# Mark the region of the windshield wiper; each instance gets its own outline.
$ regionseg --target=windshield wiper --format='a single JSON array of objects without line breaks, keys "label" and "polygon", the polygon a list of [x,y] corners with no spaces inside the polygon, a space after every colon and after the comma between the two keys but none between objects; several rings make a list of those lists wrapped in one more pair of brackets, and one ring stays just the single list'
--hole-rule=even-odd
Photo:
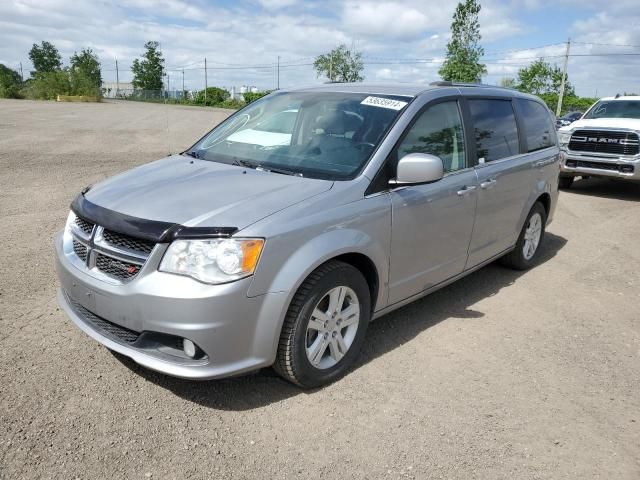
[{"label": "windshield wiper", "polygon": [[182,155],[189,156],[194,158],[199,159],[201,158],[197,151],[185,151],[187,152],[183,152]]},{"label": "windshield wiper", "polygon": [[260,165],[257,163],[255,163],[247,160],[235,158],[234,156],[233,160],[233,164],[235,165],[254,169],[258,167]]},{"label": "windshield wiper", "polygon": [[275,167],[266,167],[261,165],[257,165],[256,169],[273,173],[288,175],[292,176],[303,177],[303,174],[300,172],[293,171],[279,168]]},{"label": "windshield wiper", "polygon": [[294,176],[303,177],[303,174],[299,172],[284,169],[276,167],[266,166],[256,162],[252,162],[248,160],[234,158],[233,163],[236,165],[254,169],[268,172],[287,175]]}]

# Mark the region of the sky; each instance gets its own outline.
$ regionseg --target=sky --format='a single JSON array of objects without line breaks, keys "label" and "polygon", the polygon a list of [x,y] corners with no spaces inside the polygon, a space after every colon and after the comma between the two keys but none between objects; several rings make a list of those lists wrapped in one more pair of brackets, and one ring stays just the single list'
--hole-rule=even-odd
[{"label": "sky", "polygon": [[[207,59],[208,85],[226,87],[249,85],[265,90],[277,87],[277,60],[280,56],[280,88],[322,83],[311,66],[314,58],[342,43],[363,52],[367,82],[428,83],[439,79],[438,72],[446,51],[452,14],[458,1],[440,0],[129,0],[0,0],[0,63],[18,70],[21,61],[26,79],[32,67],[27,54],[32,45],[46,39],[59,49],[66,65],[74,52],[89,46],[100,57],[104,81],[116,81],[115,60],[118,60],[120,82],[131,81],[131,61],[142,54],[145,41],[159,41],[166,61],[170,89],[182,89],[183,73],[185,89],[201,89],[204,85],[204,59]],[[572,40],[568,69],[569,79],[581,96],[601,96],[640,91],[640,0],[617,0],[605,3],[600,0],[483,0],[480,18],[481,43],[486,52],[483,60],[488,70],[483,83],[499,84],[502,79],[517,76],[518,69],[541,57],[562,67],[567,39]]]}]

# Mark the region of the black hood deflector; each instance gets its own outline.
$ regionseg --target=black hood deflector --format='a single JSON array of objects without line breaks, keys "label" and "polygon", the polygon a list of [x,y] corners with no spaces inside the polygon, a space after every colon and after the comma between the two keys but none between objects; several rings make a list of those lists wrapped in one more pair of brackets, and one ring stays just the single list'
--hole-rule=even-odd
[{"label": "black hood deflector", "polygon": [[188,227],[175,223],[144,219],[127,215],[96,205],[85,198],[86,189],[74,199],[70,206],[74,213],[84,219],[101,226],[109,230],[134,237],[159,243],[167,243],[177,239],[216,238],[222,238],[229,237],[238,231],[238,227]]}]

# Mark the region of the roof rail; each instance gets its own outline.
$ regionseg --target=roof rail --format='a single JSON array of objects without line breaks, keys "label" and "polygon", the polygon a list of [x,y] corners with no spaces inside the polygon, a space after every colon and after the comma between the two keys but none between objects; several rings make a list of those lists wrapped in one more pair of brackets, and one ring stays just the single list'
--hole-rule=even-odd
[{"label": "roof rail", "polygon": [[493,88],[505,88],[501,87],[479,83],[458,82],[446,81],[435,81],[428,84],[431,86],[444,86],[467,87],[472,87]]}]

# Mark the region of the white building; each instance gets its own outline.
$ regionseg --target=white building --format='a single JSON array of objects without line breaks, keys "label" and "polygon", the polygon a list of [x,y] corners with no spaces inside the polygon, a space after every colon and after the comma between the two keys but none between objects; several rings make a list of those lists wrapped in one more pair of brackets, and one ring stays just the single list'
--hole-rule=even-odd
[{"label": "white building", "polygon": [[116,98],[116,90],[121,94],[130,94],[134,89],[133,84],[129,82],[118,82],[120,83],[112,82],[103,82],[102,85],[103,96],[106,98]]}]

